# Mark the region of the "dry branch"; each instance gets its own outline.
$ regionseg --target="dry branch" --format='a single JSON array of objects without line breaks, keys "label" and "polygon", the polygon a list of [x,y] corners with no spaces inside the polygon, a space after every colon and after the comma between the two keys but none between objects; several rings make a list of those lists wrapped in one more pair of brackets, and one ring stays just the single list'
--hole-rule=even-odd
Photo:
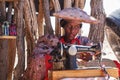
[{"label": "dry branch", "polygon": [[44,11],[45,23],[47,25],[43,26],[45,27],[45,34],[54,34],[53,31],[52,25],[51,24],[50,15],[49,4],[48,0],[43,0],[43,7]]},{"label": "dry branch", "polygon": [[43,9],[43,4],[42,0],[39,0],[39,7],[38,20],[38,32],[39,36],[40,36],[44,35],[44,31],[43,20],[44,16]]}]

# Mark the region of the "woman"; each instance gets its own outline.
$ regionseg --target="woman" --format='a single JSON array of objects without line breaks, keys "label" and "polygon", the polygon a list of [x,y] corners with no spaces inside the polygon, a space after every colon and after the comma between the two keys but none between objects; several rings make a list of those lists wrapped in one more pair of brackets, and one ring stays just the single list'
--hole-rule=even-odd
[{"label": "woman", "polygon": [[[85,45],[86,44],[90,43],[88,42],[90,41],[86,38],[84,39],[83,38],[81,43],[81,41],[82,36],[81,38],[77,36],[78,33],[82,26],[83,25],[79,22],[75,21],[71,21],[67,20],[69,21],[62,19],[60,22],[60,23],[64,30],[64,35],[60,38],[60,42],[62,42],[64,44],[75,44],[79,45],[83,42],[85,42],[84,40],[87,40],[86,41]],[[67,53],[65,53],[65,55],[66,59],[64,63],[65,69],[76,69],[77,67],[76,59],[76,55],[70,55]],[[88,56],[87,58],[89,59]]]}]

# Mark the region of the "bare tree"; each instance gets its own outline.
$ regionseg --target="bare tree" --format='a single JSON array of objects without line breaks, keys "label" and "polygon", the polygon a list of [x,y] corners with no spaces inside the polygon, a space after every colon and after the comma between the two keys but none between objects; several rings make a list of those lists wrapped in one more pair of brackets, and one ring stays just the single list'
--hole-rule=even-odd
[{"label": "bare tree", "polygon": [[104,38],[104,33],[105,19],[105,14],[103,6],[103,0],[91,0],[91,4],[90,2],[91,8],[91,15],[98,19],[100,22],[101,23],[95,24],[91,24],[89,35],[89,37],[92,41],[96,43],[101,42],[103,42]]}]

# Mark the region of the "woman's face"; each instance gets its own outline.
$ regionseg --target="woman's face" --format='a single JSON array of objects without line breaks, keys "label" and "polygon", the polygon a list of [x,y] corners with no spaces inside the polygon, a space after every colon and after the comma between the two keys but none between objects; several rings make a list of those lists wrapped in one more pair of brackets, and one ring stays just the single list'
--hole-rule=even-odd
[{"label": "woman's face", "polygon": [[78,32],[79,32],[80,28],[80,24],[70,23],[66,24],[64,27],[65,33],[65,37],[67,40],[71,40],[74,39]]}]

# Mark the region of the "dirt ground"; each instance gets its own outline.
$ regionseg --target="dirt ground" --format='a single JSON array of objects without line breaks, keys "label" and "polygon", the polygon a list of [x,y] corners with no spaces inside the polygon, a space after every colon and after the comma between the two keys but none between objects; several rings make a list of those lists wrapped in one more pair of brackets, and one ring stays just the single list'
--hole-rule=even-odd
[{"label": "dirt ground", "polygon": [[117,60],[118,62],[118,60],[111,48],[106,37],[106,35],[103,43],[103,48],[102,52],[103,50],[102,58],[113,60]]}]

